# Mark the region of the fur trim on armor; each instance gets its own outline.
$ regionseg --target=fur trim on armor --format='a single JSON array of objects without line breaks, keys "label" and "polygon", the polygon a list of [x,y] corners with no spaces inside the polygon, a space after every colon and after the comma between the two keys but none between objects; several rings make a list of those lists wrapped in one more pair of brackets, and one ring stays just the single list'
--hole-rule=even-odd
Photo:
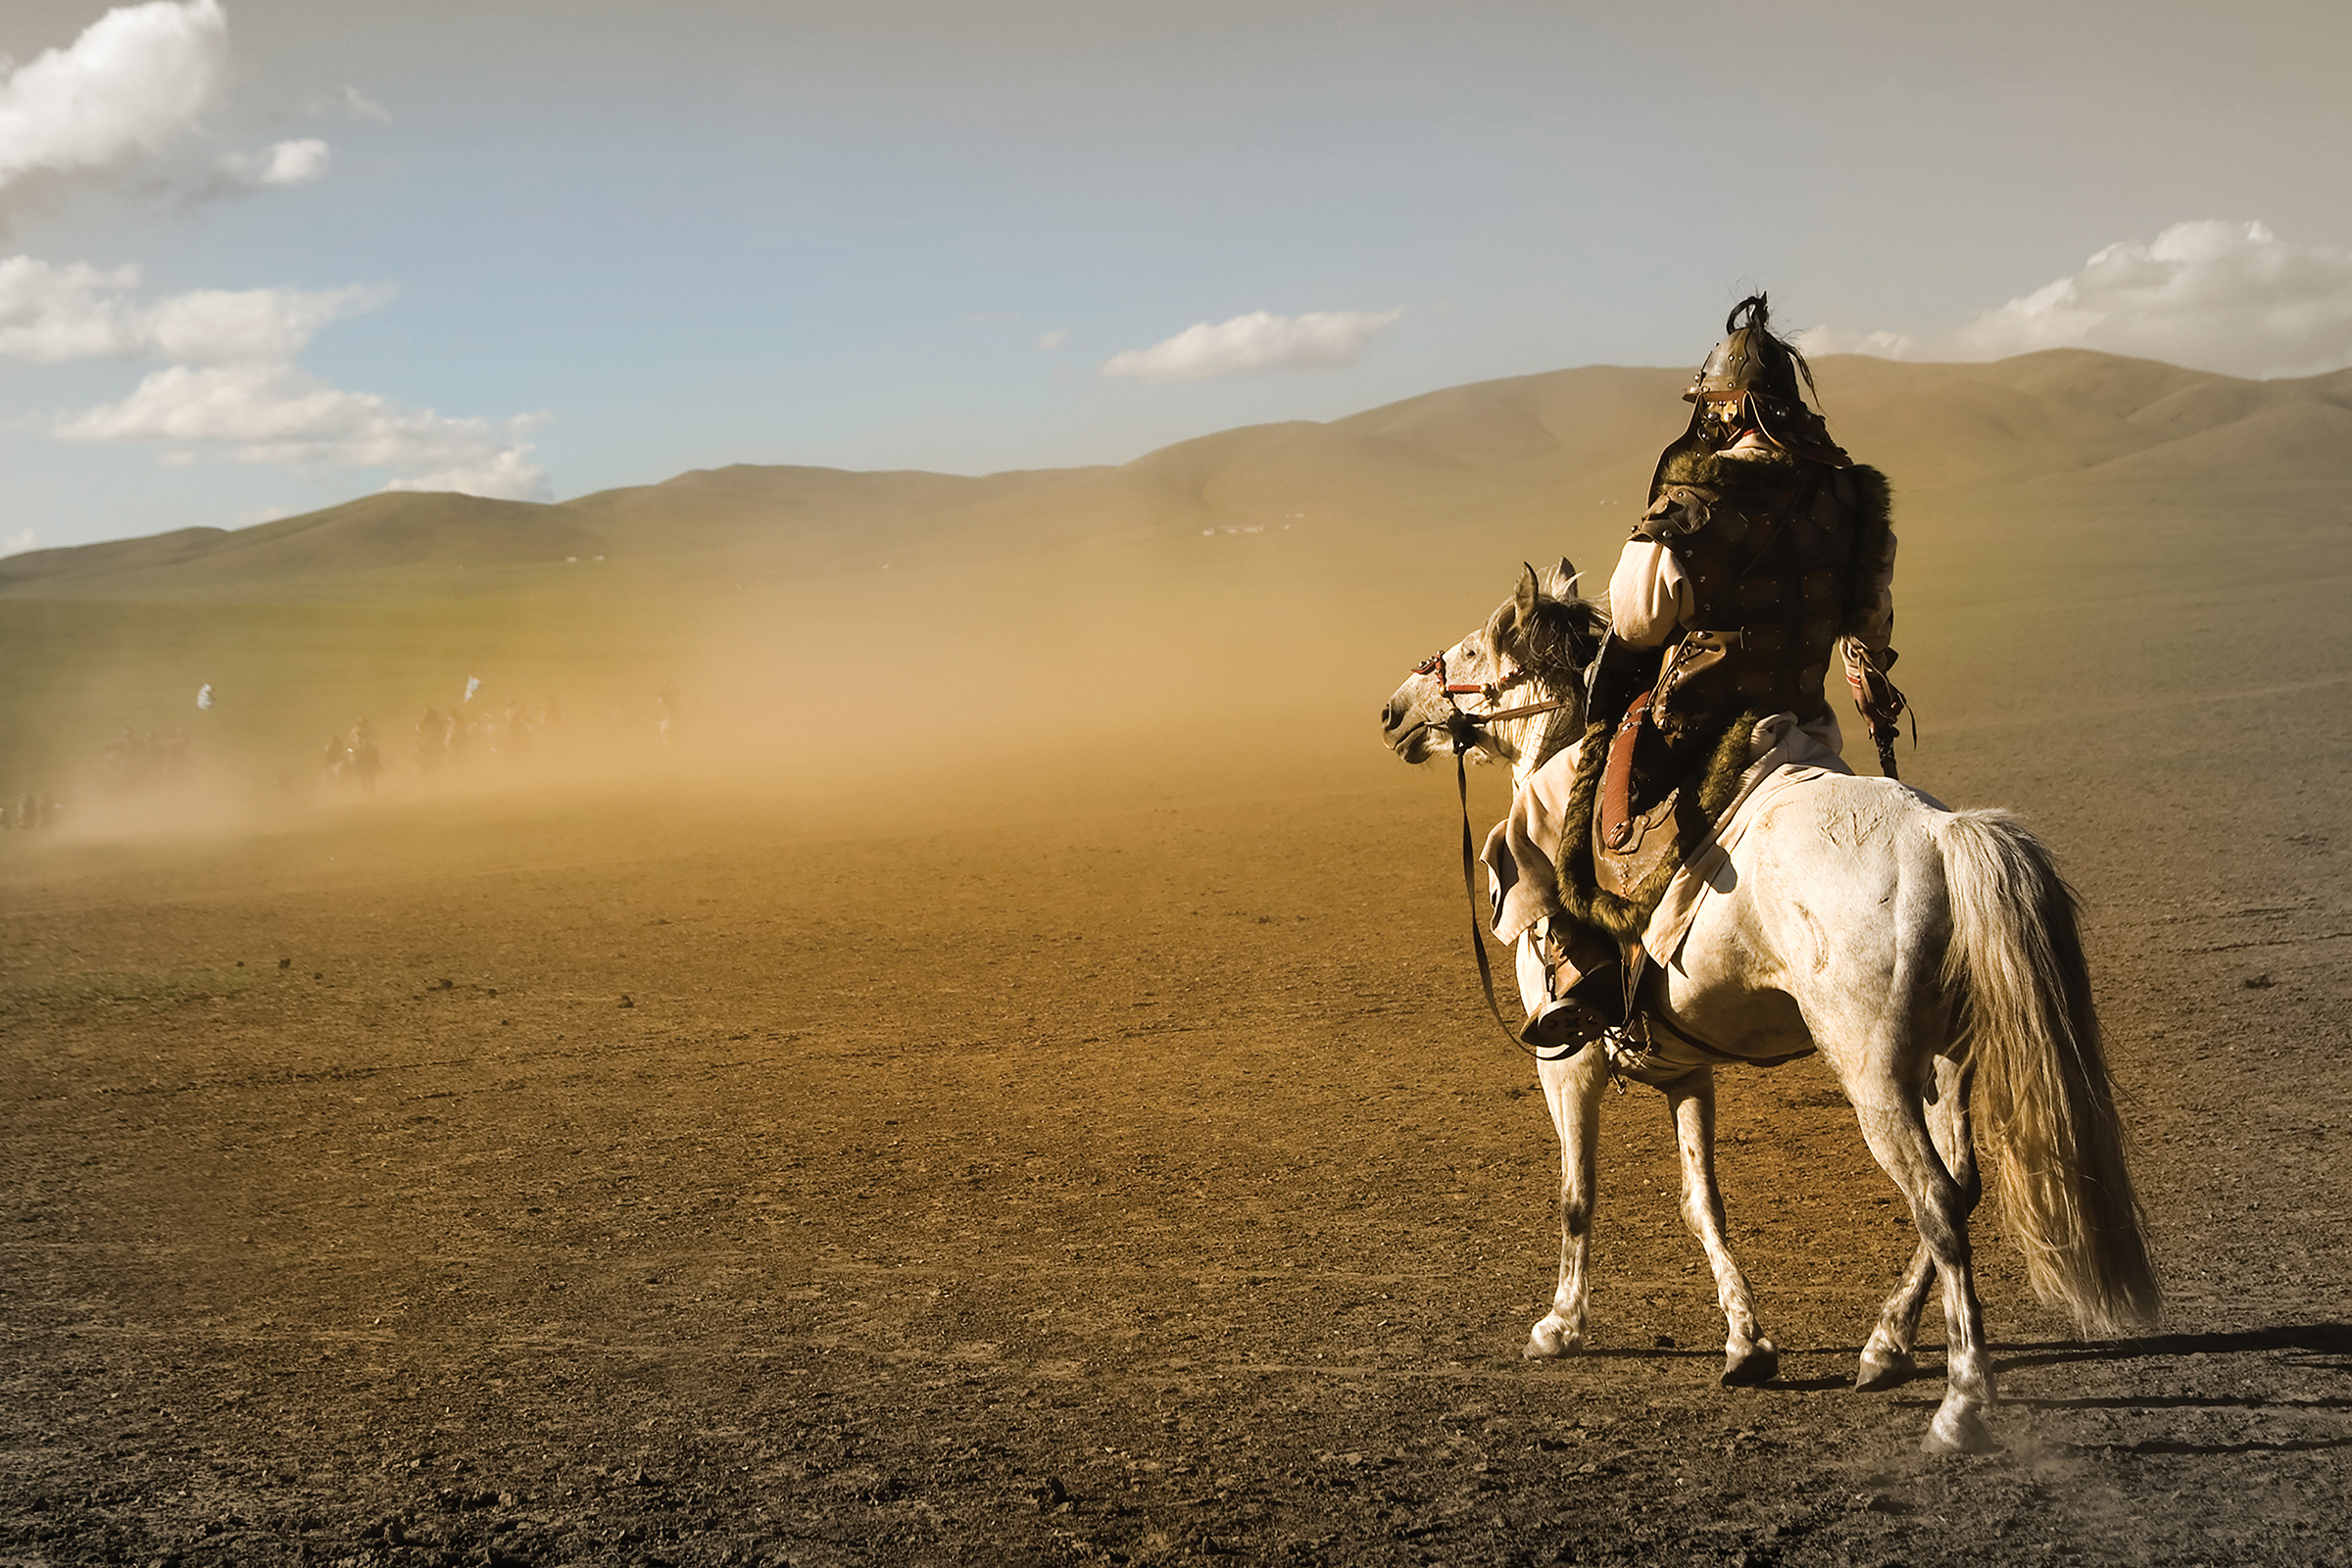
[{"label": "fur trim on armor", "polygon": [[1711,452],[1690,450],[1670,451],[1659,471],[1659,482],[1736,491],[1760,486],[1783,487],[1800,483],[1818,469],[1818,466],[1789,452],[1769,452],[1734,458]]},{"label": "fur trim on armor", "polygon": [[1891,521],[1891,492],[1889,482],[1882,471],[1865,465],[1858,465],[1844,471],[1848,479],[1857,487],[1862,525],[1889,529]]},{"label": "fur trim on armor", "polygon": [[1703,768],[1684,783],[1674,810],[1678,851],[1627,898],[1599,890],[1594,877],[1592,821],[1613,726],[1598,723],[1588,729],[1564,817],[1565,824],[1557,884],[1563,906],[1572,919],[1621,943],[1638,941],[1688,855],[1729,807],[1749,764],[1749,744],[1755,725],[1771,714],[1762,710],[1740,712],[1710,744]]},{"label": "fur trim on armor", "polygon": [[1891,524],[1891,490],[1886,475],[1873,466],[1857,466],[1845,471],[1857,494],[1857,509],[1845,606],[1840,630],[1849,633],[1867,624],[1876,608],[1876,568],[1886,555]]}]

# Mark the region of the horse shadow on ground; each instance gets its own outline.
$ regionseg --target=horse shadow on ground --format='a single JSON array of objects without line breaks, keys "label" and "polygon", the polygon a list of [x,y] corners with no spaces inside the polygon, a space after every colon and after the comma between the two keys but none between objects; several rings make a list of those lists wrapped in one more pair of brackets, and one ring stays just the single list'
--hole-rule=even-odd
[{"label": "horse shadow on ground", "polygon": [[[2341,1377],[2352,1375],[2352,1323],[2323,1322],[2284,1325],[2224,1333],[2155,1335],[2108,1341],[2009,1343],[1992,1346],[2001,1372],[2068,1364],[2113,1364],[2192,1356],[2264,1358],[2269,1365]],[[2273,1415],[2321,1414],[2352,1410],[2352,1395],[2268,1396],[2248,1392],[2220,1394],[2145,1394],[2069,1397],[2015,1396],[2002,1402],[2030,1409],[2055,1411],[2132,1411],[2233,1410]],[[2207,1442],[2163,1438],[2109,1444],[2068,1445],[2133,1454],[2214,1455],[2324,1451],[2352,1448],[2352,1436],[2325,1436]]]},{"label": "horse shadow on ground", "polygon": [[2327,1322],[2284,1325],[2224,1333],[2151,1335],[2107,1341],[2055,1341],[1992,1345],[2000,1370],[2014,1370],[2049,1365],[2108,1362],[2193,1355],[2282,1354],[2287,1364],[2319,1371],[2352,1375],[2352,1324]]},{"label": "horse shadow on ground", "polygon": [[[2071,1364],[2115,1364],[2191,1356],[2262,1356],[2280,1366],[2352,1378],[2352,1323],[2323,1322],[2284,1325],[2224,1333],[2163,1334],[2114,1340],[1995,1342],[1991,1346],[1999,1372]],[[2150,1395],[2006,1398],[2001,1402],[2034,1410],[2239,1410],[2278,1414],[2352,1411],[2352,1395],[2266,1397],[2251,1394]],[[2083,1446],[2139,1454],[2230,1454],[2322,1451],[2352,1448],[2352,1435],[2200,1443],[2167,1438]],[[1590,1359],[1707,1361],[1721,1353],[1698,1347],[1659,1346],[1589,1350]],[[1851,1373],[1807,1378],[1778,1377],[1764,1387],[1771,1391],[1823,1392],[1851,1387]],[[1918,1382],[1940,1378],[1943,1366],[1932,1347],[1920,1347]],[[1809,1348],[1803,1354],[1858,1357],[1861,1346]],[[1936,1400],[1899,1395],[1894,1402],[1932,1408]]]}]

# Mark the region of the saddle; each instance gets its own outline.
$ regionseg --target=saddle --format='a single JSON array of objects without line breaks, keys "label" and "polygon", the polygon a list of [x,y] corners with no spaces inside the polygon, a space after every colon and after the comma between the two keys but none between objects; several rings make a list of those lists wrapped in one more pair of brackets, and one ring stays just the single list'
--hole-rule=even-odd
[{"label": "saddle", "polygon": [[1670,788],[1644,810],[1635,808],[1635,776],[1638,753],[1647,749],[1653,778],[1661,746],[1647,720],[1651,695],[1645,692],[1633,701],[1611,737],[1590,831],[1596,888],[1629,899],[1670,858],[1676,867],[1682,862],[1672,821],[1681,787]]},{"label": "saddle", "polygon": [[[1668,1030],[1662,1037],[1635,1005],[1646,957],[1640,939],[1681,866],[1729,808],[1748,761],[1749,737],[1763,712],[1736,714],[1718,733],[1671,743],[1649,719],[1650,695],[1638,695],[1615,725],[1594,724],[1586,731],[1564,816],[1556,883],[1567,922],[1598,937],[1617,952],[1618,963],[1578,964],[1585,974],[1568,992],[1620,1027],[1607,1046],[1614,1071],[1660,1083],[1688,1071],[1699,1058],[1684,1061],[1684,1045],[1706,1054],[1708,1050]],[[1556,931],[1553,939],[1592,941]]]},{"label": "saddle", "polygon": [[1648,694],[1638,696],[1617,724],[1589,727],[1565,814],[1557,881],[1562,904],[1569,918],[1616,942],[1627,955],[1629,982],[1634,976],[1642,934],[1689,854],[1702,844],[1735,798],[1749,760],[1749,737],[1767,711],[1741,711],[1707,732],[1671,744],[1648,719]]}]

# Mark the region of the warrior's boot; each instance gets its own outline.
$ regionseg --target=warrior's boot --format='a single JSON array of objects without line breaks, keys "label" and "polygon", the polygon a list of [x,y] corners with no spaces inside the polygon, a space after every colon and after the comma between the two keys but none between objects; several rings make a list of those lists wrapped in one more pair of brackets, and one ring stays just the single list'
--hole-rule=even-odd
[{"label": "warrior's boot", "polygon": [[1519,1035],[1524,1043],[1543,1051],[1571,1055],[1623,1022],[1622,959],[1616,945],[1592,930],[1557,916],[1540,920],[1534,929],[1535,947],[1545,966],[1546,1003],[1529,1016]]}]

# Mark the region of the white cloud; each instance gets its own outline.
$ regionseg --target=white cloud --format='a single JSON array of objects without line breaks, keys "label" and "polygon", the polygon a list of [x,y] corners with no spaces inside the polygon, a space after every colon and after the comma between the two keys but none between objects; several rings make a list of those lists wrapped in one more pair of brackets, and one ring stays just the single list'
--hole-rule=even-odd
[{"label": "white cloud", "polygon": [[[546,499],[545,468],[531,461],[534,449],[529,443],[517,441],[514,445],[469,454],[435,471],[387,483],[386,490],[430,492],[449,491],[498,499],[534,500]],[[533,416],[509,422],[517,427],[540,422]]]},{"label": "white cloud", "polygon": [[79,262],[56,266],[24,255],[0,260],[0,356],[45,363],[135,355],[139,335],[119,298],[137,286],[138,269],[128,266],[107,271]]},{"label": "white cloud", "polygon": [[301,105],[302,113],[315,118],[338,117],[389,124],[393,118],[387,109],[351,85],[345,84],[329,91],[312,94]]},{"label": "white cloud", "polygon": [[145,323],[163,357],[181,363],[220,363],[257,359],[291,360],[317,331],[338,318],[375,309],[390,299],[388,289],[355,285],[326,291],[271,289],[195,291],[163,299],[145,314]]},{"label": "white cloud", "polygon": [[544,468],[533,463],[527,435],[544,419],[532,415],[499,421],[401,409],[383,396],[332,388],[290,364],[260,362],[196,368],[178,365],[150,373],[126,399],[60,419],[55,432],[65,439],[89,442],[147,440],[216,450],[241,462],[302,467],[384,467],[395,471],[392,489],[459,489],[474,494],[518,499],[544,494]]},{"label": "white cloud", "polygon": [[257,153],[228,156],[220,161],[220,170],[234,183],[256,187],[283,187],[312,183],[325,175],[331,158],[328,143],[317,138],[279,141]]},{"label": "white cloud", "polygon": [[226,55],[226,23],[218,0],[156,0],[149,4],[112,9],[64,49],[50,49],[23,67],[0,58],[0,188],[35,172],[70,172],[104,168],[136,151],[156,151],[190,125],[215,93]]},{"label": "white cloud", "polygon": [[1067,328],[1048,331],[1039,337],[1036,344],[1038,351],[1049,352],[1058,350],[1068,342],[1071,333]]},{"label": "white cloud", "polygon": [[1983,361],[2060,346],[2084,347],[2251,377],[2310,375],[2352,365],[2352,253],[2280,240],[2263,223],[2209,220],[2175,223],[2150,242],[2117,242],[2091,257],[2082,270],[1993,309],[1945,337],[1924,339],[1898,332],[1851,333],[1821,327],[1804,335],[1807,352],[1855,352],[1898,359]]},{"label": "white cloud", "polygon": [[375,467],[392,471],[390,488],[452,489],[512,499],[538,496],[546,487],[526,435],[541,421],[535,416],[498,421],[402,409],[382,396],[334,389],[300,368],[294,361],[317,331],[341,317],[377,307],[390,296],[383,289],[193,291],[147,302],[137,298],[138,270],[52,264],[20,255],[0,260],[0,356],[48,363],[110,358],[166,361],[122,401],[57,418],[53,433],[76,442],[154,441],[168,446],[160,461],[178,467],[211,456],[302,468]]},{"label": "white cloud", "polygon": [[12,535],[0,539],[0,557],[31,551],[37,547],[35,530],[27,527]]},{"label": "white cloud", "polygon": [[[455,417],[325,384],[295,363],[316,333],[338,318],[379,307],[390,295],[381,288],[203,290],[142,300],[139,270],[0,257],[0,357],[48,364],[109,359],[162,363],[122,400],[54,418],[53,434],[76,442],[155,441],[167,466],[220,459],[305,468],[345,467],[388,469],[390,489],[454,489],[500,497],[539,496],[546,487],[528,436],[544,417]],[[227,25],[220,0],[154,0],[110,10],[65,49],[51,49],[22,68],[0,56],[0,193],[22,180],[106,172],[136,154],[155,155],[191,130],[220,88],[227,56]],[[305,136],[218,160],[196,198],[242,188],[296,187],[324,177],[332,158],[326,140]],[[355,118],[387,121],[382,107],[347,86],[328,104]]]},{"label": "white cloud", "polygon": [[135,299],[139,270],[128,265],[109,271],[80,263],[55,265],[27,256],[0,258],[0,357],[51,364],[89,359],[148,359],[192,363],[293,359],[320,328],[340,318],[377,308],[389,298],[388,290],[357,286],[323,291],[273,289],[193,291],[146,303]]},{"label": "white cloud", "polygon": [[1845,331],[1826,324],[1791,332],[1790,337],[1807,356],[1848,353],[1886,359],[1910,359],[1956,358],[1948,354],[1940,356],[1923,353],[1921,341],[1912,334],[1883,329],[1866,332]]},{"label": "white cloud", "polygon": [[1370,337],[1401,317],[1401,309],[1381,313],[1310,313],[1292,318],[1257,312],[1216,324],[1199,323],[1150,348],[1118,354],[1101,367],[1102,375],[1132,377],[1158,384],[1273,369],[1335,368],[1354,365]]}]

